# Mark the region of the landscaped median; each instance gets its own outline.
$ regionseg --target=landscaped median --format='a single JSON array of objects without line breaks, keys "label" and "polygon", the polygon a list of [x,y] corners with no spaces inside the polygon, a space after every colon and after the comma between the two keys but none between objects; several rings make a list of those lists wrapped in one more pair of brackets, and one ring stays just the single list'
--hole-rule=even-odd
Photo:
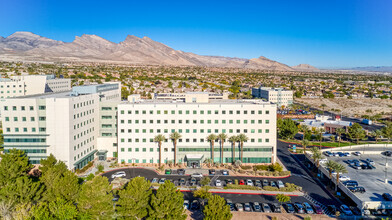
[{"label": "landscaped median", "polygon": [[296,186],[295,184],[289,183],[285,183],[285,187],[280,188],[276,187],[269,186],[265,186],[262,188],[254,186],[246,185],[229,184],[224,187],[224,189],[233,189],[250,190],[255,190],[262,191],[262,190],[266,191],[270,191],[289,192],[299,191],[302,190],[302,187]]}]

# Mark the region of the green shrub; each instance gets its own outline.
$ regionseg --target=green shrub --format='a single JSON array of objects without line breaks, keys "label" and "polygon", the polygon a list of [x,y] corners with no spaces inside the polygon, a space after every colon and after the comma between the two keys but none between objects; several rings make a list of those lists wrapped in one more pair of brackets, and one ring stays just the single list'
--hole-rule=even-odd
[{"label": "green shrub", "polygon": [[270,186],[264,186],[263,189],[267,191],[279,191],[279,188]]},{"label": "green shrub", "polygon": [[238,185],[238,179],[235,179],[234,181],[234,185]]},{"label": "green shrub", "polygon": [[77,169],[75,172],[79,174],[79,173],[83,173],[87,171],[87,170],[93,166],[93,162],[91,161],[89,162],[88,163],[88,164],[81,169]]},{"label": "green shrub", "polygon": [[252,169],[252,166],[248,165],[245,165],[240,167],[244,170],[248,170]]},{"label": "green shrub", "polygon": [[256,171],[262,171],[260,170],[264,171],[266,171],[270,168],[267,168],[270,166],[266,165],[254,165],[254,169],[258,170]]},{"label": "green shrub", "polygon": [[261,188],[255,186],[243,185],[236,185],[230,184],[226,186],[225,185],[224,189],[237,189],[252,190],[261,190]]}]

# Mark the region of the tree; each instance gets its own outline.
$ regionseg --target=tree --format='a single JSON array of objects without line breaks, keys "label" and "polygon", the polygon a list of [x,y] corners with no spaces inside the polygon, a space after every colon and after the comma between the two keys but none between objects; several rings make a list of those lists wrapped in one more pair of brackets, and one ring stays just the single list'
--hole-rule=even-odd
[{"label": "tree", "polygon": [[204,217],[205,220],[229,220],[232,218],[232,214],[230,210],[230,208],[226,203],[225,199],[218,195],[214,195],[213,197],[212,195],[208,201],[208,204],[204,207],[203,211]]},{"label": "tree", "polygon": [[320,128],[322,127],[318,128],[315,130],[315,132],[320,144],[319,147],[319,149],[321,149],[321,145],[323,137],[323,133],[325,132],[324,128]]},{"label": "tree", "polygon": [[244,134],[240,134],[236,137],[238,137],[237,141],[240,143],[240,160],[242,164],[243,161],[243,143],[247,141],[248,141],[249,138]]},{"label": "tree", "polygon": [[210,165],[213,164],[213,160],[210,158],[206,158],[204,161],[204,163],[208,165],[208,167],[212,166]]},{"label": "tree", "polygon": [[325,165],[329,173],[329,177],[332,181],[332,173],[335,169],[337,163],[336,162],[332,160],[328,160],[326,164]]},{"label": "tree", "polygon": [[130,181],[125,189],[119,191],[119,197],[117,212],[120,218],[127,219],[141,219],[145,218],[148,214],[150,196],[151,196],[152,192],[150,188],[152,184],[148,181],[146,181],[144,177],[136,177]]},{"label": "tree", "polygon": [[382,131],[383,135],[383,136],[387,138],[387,147],[389,144],[391,138],[392,140],[392,124],[391,122],[387,122],[385,127],[383,127],[381,131]]},{"label": "tree", "polygon": [[238,140],[237,136],[230,136],[232,137],[228,137],[230,138],[228,139],[232,146],[232,162],[236,161],[235,160],[235,145]]},{"label": "tree", "polygon": [[283,194],[278,194],[277,193],[276,198],[281,204],[284,202],[289,202],[291,199],[291,197],[287,195]]},{"label": "tree", "polygon": [[337,187],[339,184],[339,182],[340,174],[347,173],[347,171],[345,166],[339,163],[336,163],[335,167],[334,165],[334,170],[336,173],[336,190],[337,192]]},{"label": "tree", "polygon": [[34,181],[30,178],[26,176],[21,176],[23,177],[16,178],[14,183],[6,185],[0,189],[0,200],[3,201],[9,201],[14,203],[15,205],[18,204],[37,203],[42,197],[42,193],[44,189],[40,183],[36,181]]},{"label": "tree", "polygon": [[113,196],[110,191],[112,190],[107,178],[102,176],[97,175],[93,180],[86,182],[82,184],[78,199],[77,200],[79,210],[84,216],[88,216],[95,219],[108,219],[112,218],[113,213],[114,213],[112,200]]},{"label": "tree", "polygon": [[323,158],[323,156],[319,148],[315,147],[311,148],[311,150],[312,156],[311,156],[313,160],[316,165],[317,168],[319,168],[321,158],[322,160]]},{"label": "tree", "polygon": [[127,100],[127,99],[130,94],[129,90],[125,87],[122,87],[121,90],[121,96],[122,100]]},{"label": "tree", "polygon": [[27,176],[31,169],[32,169],[32,165],[30,164],[26,155],[23,151],[14,149],[11,149],[8,153],[1,155],[0,168],[0,188],[4,187],[15,182],[17,178],[24,177],[22,176]]},{"label": "tree", "polygon": [[162,142],[166,140],[165,136],[161,134],[158,135],[154,137],[154,142],[157,142],[158,143],[159,151],[159,168],[161,165],[161,161],[162,151],[161,147],[162,149]]},{"label": "tree", "polygon": [[294,121],[290,119],[278,119],[281,120],[281,123],[278,123],[278,133],[281,138],[286,139],[293,139],[295,135],[296,134],[297,134],[299,129]]},{"label": "tree", "polygon": [[223,156],[224,148],[224,143],[228,136],[224,133],[222,133],[217,136],[218,138],[219,140],[220,138],[221,152],[221,163],[225,162],[224,161],[224,157],[223,159],[224,155]]},{"label": "tree", "polygon": [[365,137],[365,133],[362,127],[362,126],[357,123],[354,123],[350,128],[349,126],[348,132],[349,136],[351,137],[349,138],[356,139],[356,143],[358,144],[360,139],[363,139]]},{"label": "tree", "polygon": [[371,134],[375,139],[377,145],[377,141],[383,136],[383,132],[382,131],[378,129],[378,130],[371,131],[373,132]]},{"label": "tree", "polygon": [[215,136],[217,135],[211,134],[209,135],[208,135],[206,139],[208,140],[206,141],[209,141],[211,145],[211,159],[214,161],[212,162],[216,161],[214,159],[214,146],[215,140],[219,137]]},{"label": "tree", "polygon": [[204,177],[200,180],[200,184],[203,186],[209,185],[211,181],[211,179],[207,176]]},{"label": "tree", "polygon": [[303,139],[301,142],[301,144],[303,148],[303,151],[304,155],[307,147],[308,146],[310,145],[310,141],[306,139]]},{"label": "tree", "polygon": [[167,180],[166,179],[165,183],[160,186],[157,191],[156,194],[152,194],[150,202],[149,215],[147,219],[152,220],[168,219],[172,219],[185,220],[187,216],[184,212],[183,203],[184,202],[183,195],[171,181]]},{"label": "tree", "polygon": [[339,139],[339,145],[338,145],[340,148],[341,138],[344,133],[345,135],[345,129],[341,128],[337,128],[335,131],[335,132],[337,135]]},{"label": "tree", "polygon": [[174,132],[170,134],[170,139],[172,140],[174,147],[174,166],[178,165],[177,164],[177,140],[181,138],[182,137],[180,133],[176,132]]}]

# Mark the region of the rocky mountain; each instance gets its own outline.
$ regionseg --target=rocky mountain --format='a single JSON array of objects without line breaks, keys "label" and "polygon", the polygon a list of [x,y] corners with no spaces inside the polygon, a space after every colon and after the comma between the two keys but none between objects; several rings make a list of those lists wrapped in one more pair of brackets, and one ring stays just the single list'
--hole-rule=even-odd
[{"label": "rocky mountain", "polygon": [[5,38],[0,38],[0,56],[2,57],[26,60],[41,61],[76,61],[99,62],[117,62],[129,64],[146,65],[165,65],[188,66],[225,67],[239,68],[262,69],[284,71],[293,71],[293,68],[281,63],[262,57],[251,59],[236,58],[217,56],[203,56],[192,53],[175,50],[159,42],[154,41],[147,37],[140,38],[132,35],[128,35],[125,40],[119,43],[112,42],[95,35],[83,35],[80,37],[76,36],[74,41],[67,43],[42,37],[29,32],[17,32]]},{"label": "rocky mountain", "polygon": [[315,67],[308,64],[298,64],[300,65],[292,66],[293,69],[301,71],[319,71],[319,69]]}]

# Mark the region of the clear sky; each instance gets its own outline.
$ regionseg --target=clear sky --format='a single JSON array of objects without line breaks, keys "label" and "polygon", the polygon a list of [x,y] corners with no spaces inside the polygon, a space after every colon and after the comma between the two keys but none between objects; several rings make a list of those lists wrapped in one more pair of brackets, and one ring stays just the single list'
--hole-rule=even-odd
[{"label": "clear sky", "polygon": [[239,0],[235,1],[191,0],[172,1],[166,0],[153,1],[113,0],[71,0],[67,1],[53,0],[0,0],[0,36],[6,37],[17,31],[29,31],[52,39],[70,42],[77,36],[84,34],[95,34],[114,42],[123,41],[128,34],[140,37],[147,36],[154,40],[161,42],[175,49],[205,55],[216,55],[247,58],[263,56],[290,65],[305,63],[320,67],[392,66],[392,0],[265,0],[251,1]]}]

